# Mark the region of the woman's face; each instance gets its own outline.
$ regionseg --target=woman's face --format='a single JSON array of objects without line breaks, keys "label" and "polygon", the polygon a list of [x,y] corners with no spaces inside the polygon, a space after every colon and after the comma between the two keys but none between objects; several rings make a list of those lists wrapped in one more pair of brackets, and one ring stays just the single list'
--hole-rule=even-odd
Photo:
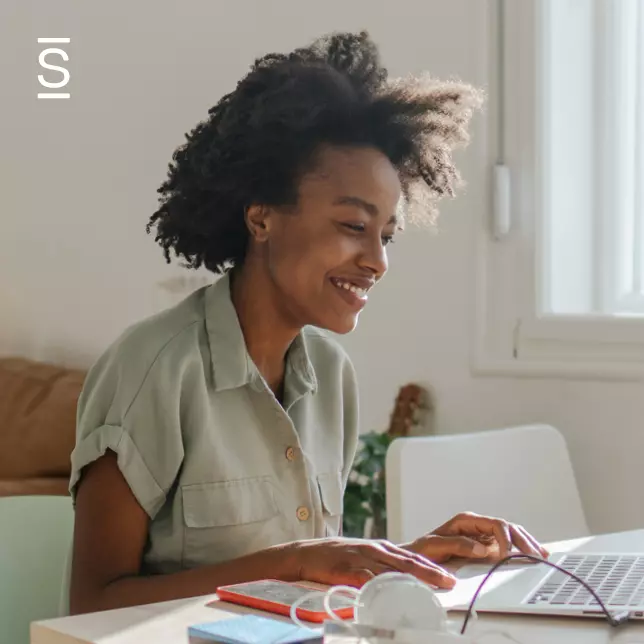
[{"label": "woman's face", "polygon": [[278,300],[278,305],[291,323],[298,327],[309,324],[339,333],[347,333],[355,328],[359,314],[365,305],[371,288],[383,277],[388,267],[387,246],[399,225],[395,215],[401,195],[401,187],[397,172],[384,154],[373,148],[345,148],[328,146],[320,151],[315,169],[303,177],[299,186],[299,198],[295,212],[255,211],[253,216],[261,218],[264,235],[261,252]]}]

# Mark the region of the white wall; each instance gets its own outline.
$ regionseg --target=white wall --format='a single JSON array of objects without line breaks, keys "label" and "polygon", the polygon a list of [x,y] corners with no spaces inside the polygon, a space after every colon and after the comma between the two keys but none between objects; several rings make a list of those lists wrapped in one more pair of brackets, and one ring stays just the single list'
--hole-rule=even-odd
[{"label": "white wall", "polygon": [[[485,87],[489,81],[488,40],[489,0],[399,0],[395,3],[366,0],[312,2],[249,0],[225,2],[214,0],[112,0],[108,2],[6,0],[0,7],[2,101],[0,125],[0,352],[86,366],[128,324],[173,301],[159,283],[183,273],[164,264],[159,247],[143,231],[174,148],[220,96],[231,88],[257,54],[295,47],[328,30],[369,28],[393,74],[429,70],[439,76],[456,76]],[[598,532],[644,525],[644,469],[641,464],[644,442],[640,421],[644,406],[640,385],[632,384],[472,378],[469,370],[475,238],[483,224],[487,205],[487,155],[484,119],[477,119],[473,145],[460,158],[469,189],[457,201],[444,205],[439,234],[412,230],[392,248],[390,274],[373,295],[356,333],[344,339],[361,377],[364,429],[385,427],[398,386],[418,379],[435,390],[438,432],[466,431],[536,421],[548,421],[563,429],[570,446],[591,527]],[[70,36],[70,101],[37,101],[38,36]]]}]

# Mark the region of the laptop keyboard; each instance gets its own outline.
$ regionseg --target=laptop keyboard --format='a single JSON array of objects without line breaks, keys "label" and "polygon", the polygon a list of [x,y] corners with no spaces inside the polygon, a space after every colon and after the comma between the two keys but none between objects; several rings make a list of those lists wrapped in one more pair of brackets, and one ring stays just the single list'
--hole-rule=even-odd
[{"label": "laptop keyboard", "polygon": [[[575,574],[589,584],[607,606],[621,607],[632,606],[641,606],[644,602],[644,556],[628,555],[595,555],[571,554],[566,556],[557,564],[566,570]],[[527,604],[582,607],[586,606],[599,607],[598,603],[588,591],[574,579],[557,570],[553,570],[527,600]]]}]

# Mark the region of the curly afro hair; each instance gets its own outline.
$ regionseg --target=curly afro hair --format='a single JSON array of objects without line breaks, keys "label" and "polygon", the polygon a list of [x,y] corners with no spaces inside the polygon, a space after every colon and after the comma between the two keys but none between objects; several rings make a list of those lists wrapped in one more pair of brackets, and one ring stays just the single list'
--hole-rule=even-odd
[{"label": "curly afro hair", "polygon": [[218,274],[244,262],[249,234],[244,221],[245,210],[253,203],[279,207],[296,205],[298,183],[303,174],[314,167],[316,150],[322,145],[367,146],[379,149],[398,171],[406,203],[415,202],[406,217],[413,221],[434,222],[437,202],[442,196],[452,196],[461,179],[452,159],[453,148],[468,143],[467,127],[473,111],[483,101],[479,90],[459,82],[441,82],[424,76],[391,80],[380,62],[377,48],[367,33],[333,33],[289,54],[272,53],[256,60],[248,74],[208,112],[209,117],[185,136],[187,141],[174,152],[167,179],[158,190],[160,207],[151,217],[146,231],[156,227],[156,241],[162,246],[166,260],[170,262],[171,249],[190,268],[204,267]]}]

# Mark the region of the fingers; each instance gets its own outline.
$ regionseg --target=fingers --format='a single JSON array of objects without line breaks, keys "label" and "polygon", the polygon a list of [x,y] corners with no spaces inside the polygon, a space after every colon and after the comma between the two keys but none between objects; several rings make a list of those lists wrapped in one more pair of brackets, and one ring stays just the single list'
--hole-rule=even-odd
[{"label": "fingers", "polygon": [[480,515],[468,511],[455,516],[445,524],[434,530],[433,534],[445,537],[462,536],[471,537],[478,541],[484,542],[492,536],[498,545],[498,555],[502,558],[512,551],[512,540],[508,523],[504,520]]},{"label": "fingers", "polygon": [[331,583],[333,585],[346,585],[360,588],[366,583],[372,579],[384,573],[397,572],[405,572],[374,561],[364,564],[370,567],[357,568],[359,567],[345,569],[334,574]]},{"label": "fingers", "polygon": [[[495,537],[499,543],[499,558],[503,558],[512,553],[513,547],[516,547],[521,553],[546,558],[549,556],[549,552],[529,533],[521,526],[517,524],[512,524],[500,519],[489,519],[485,518],[491,522],[491,528]],[[499,535],[502,535],[502,540],[499,540]]]},{"label": "fingers", "polygon": [[495,539],[498,545],[498,556],[501,560],[511,553],[513,546],[512,536],[509,524],[505,520],[475,515],[470,519],[474,522],[473,528],[483,536],[487,536],[492,535]]},{"label": "fingers", "polygon": [[361,568],[349,571],[351,577],[355,579],[361,586],[375,577],[385,573],[398,572],[402,572],[389,566],[373,561],[368,564],[369,568]]},{"label": "fingers", "polygon": [[359,588],[375,576],[387,572],[399,572],[411,574],[420,580],[435,587],[449,589],[455,585],[456,578],[439,566],[423,557],[412,553],[386,541],[356,540],[321,540],[317,543],[311,542],[299,546],[298,554],[301,559],[298,578],[330,585],[346,585]]},{"label": "fingers", "polygon": [[367,568],[349,568],[345,570],[338,571],[330,582],[333,585],[345,585],[360,588],[366,583],[376,576],[375,572]]},{"label": "fingers", "polygon": [[484,558],[492,553],[495,543],[493,536],[486,540],[479,540],[463,536],[444,537],[435,535],[427,535],[411,544],[412,550],[435,562],[442,563],[449,560],[454,557],[469,558]]},{"label": "fingers", "polygon": [[453,588],[456,582],[456,578],[439,566],[430,561],[426,557],[416,554],[385,541],[379,541],[370,543],[366,556],[372,559],[376,566],[376,570],[370,565],[366,566],[372,570],[382,572],[384,568],[390,571],[392,570],[411,574],[424,582],[437,587],[446,589]]},{"label": "fingers", "polygon": [[513,542],[522,553],[526,554],[530,554],[541,557],[547,558],[550,554],[547,549],[542,546],[536,539],[521,526],[516,524],[511,524],[510,527],[513,538]]},{"label": "fingers", "polygon": [[548,551],[521,525],[509,523],[502,519],[472,515],[470,519],[474,521],[477,530],[488,527],[487,531],[483,532],[483,535],[492,533],[498,542],[499,546],[499,557],[504,558],[512,552],[514,546],[522,553],[540,557],[549,557]]},{"label": "fingers", "polygon": [[538,557],[545,557],[549,556],[548,551],[540,545],[538,541],[521,526],[517,524],[512,524],[500,519],[491,519],[497,527],[497,532],[502,529],[506,539],[509,540],[510,546],[507,551],[499,552],[501,559],[511,553],[513,547],[515,547],[523,554],[532,555]]},{"label": "fingers", "polygon": [[[416,541],[412,544],[403,546],[399,546],[390,542],[380,542],[384,548],[389,550],[394,553],[410,559],[422,566],[431,566],[432,570],[438,569],[443,572],[447,572],[439,565],[450,558],[449,554],[442,556],[431,548],[428,551],[424,548],[414,548]],[[451,577],[450,573],[446,574]]]},{"label": "fingers", "polygon": [[476,539],[481,540],[492,535],[498,544],[498,558],[504,558],[510,554],[514,546],[522,553],[541,557],[548,556],[548,551],[520,525],[511,524],[502,519],[482,516],[471,513],[462,513],[440,528],[442,534],[448,533],[472,536]]},{"label": "fingers", "polygon": [[465,537],[438,537],[439,541],[438,545],[443,551],[446,556],[451,556],[469,558],[484,558],[490,554],[489,548],[483,543],[471,538]]}]

